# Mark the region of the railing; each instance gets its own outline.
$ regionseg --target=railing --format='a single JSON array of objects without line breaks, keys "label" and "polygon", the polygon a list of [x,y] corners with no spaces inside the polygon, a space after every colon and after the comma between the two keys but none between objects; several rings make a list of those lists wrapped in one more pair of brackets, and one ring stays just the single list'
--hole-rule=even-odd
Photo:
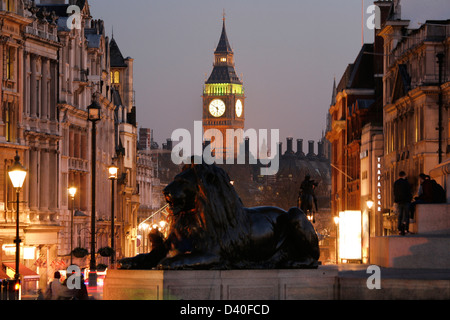
[{"label": "railing", "polygon": [[244,92],[240,93],[234,92],[206,92],[205,90],[203,94],[205,97],[210,96],[225,96],[234,95],[243,97],[245,94]]},{"label": "railing", "polygon": [[89,162],[86,160],[75,158],[70,158],[68,162],[69,162],[69,170],[78,171],[88,172],[89,170]]},{"label": "railing", "polygon": [[25,33],[33,35],[38,37],[56,42],[58,42],[58,38],[57,35],[35,28],[34,27],[30,25],[25,27]]}]

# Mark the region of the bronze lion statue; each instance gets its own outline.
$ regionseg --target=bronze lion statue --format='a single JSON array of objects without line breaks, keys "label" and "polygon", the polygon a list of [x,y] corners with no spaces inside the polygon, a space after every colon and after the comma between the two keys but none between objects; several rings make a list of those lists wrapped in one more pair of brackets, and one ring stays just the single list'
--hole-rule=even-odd
[{"label": "bronze lion statue", "polygon": [[288,212],[276,207],[245,208],[231,183],[228,174],[222,169],[214,165],[198,164],[186,166],[164,190],[166,200],[170,207],[170,231],[166,244],[167,249],[172,251],[172,255],[163,259],[158,263],[157,268],[167,270],[201,269],[250,269],[317,268],[320,254],[316,232],[304,213],[299,208],[292,208]]}]

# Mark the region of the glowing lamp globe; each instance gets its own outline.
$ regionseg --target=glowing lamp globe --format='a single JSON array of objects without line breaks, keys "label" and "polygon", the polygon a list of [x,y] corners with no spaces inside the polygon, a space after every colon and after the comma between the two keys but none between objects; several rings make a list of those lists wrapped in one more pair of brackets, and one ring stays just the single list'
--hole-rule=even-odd
[{"label": "glowing lamp globe", "polygon": [[77,192],[77,188],[76,187],[72,187],[68,189],[69,195],[72,197],[70,198],[75,198],[75,196]]},{"label": "glowing lamp globe", "polygon": [[335,217],[334,218],[334,222],[337,226],[339,223],[340,218],[337,216]]},{"label": "glowing lamp globe", "polygon": [[9,169],[8,174],[12,183],[14,188],[18,189],[22,188],[26,177],[27,173],[26,169],[22,166],[20,162],[20,158],[16,152],[15,162],[13,166]]},{"label": "glowing lamp globe", "polygon": [[118,176],[118,169],[119,171],[118,167],[114,166],[110,166],[108,169],[109,175],[109,179],[113,180],[117,180]]}]

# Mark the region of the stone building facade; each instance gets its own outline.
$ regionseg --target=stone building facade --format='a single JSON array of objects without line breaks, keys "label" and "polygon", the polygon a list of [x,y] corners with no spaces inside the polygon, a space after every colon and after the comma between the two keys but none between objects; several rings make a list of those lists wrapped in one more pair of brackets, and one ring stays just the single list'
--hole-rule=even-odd
[{"label": "stone building facade", "polygon": [[[91,248],[90,235],[92,160],[92,125],[88,120],[87,107],[95,100],[101,107],[101,121],[97,122],[96,177],[96,250],[110,245],[111,233],[111,182],[108,178],[108,167],[115,163],[119,168],[119,177],[115,195],[115,238],[117,258],[136,255],[137,231],[137,210],[140,204],[136,179],[137,145],[136,108],[134,104],[133,73],[133,58],[124,59],[115,40],[107,38],[103,21],[93,19],[87,1],[42,0],[37,4],[33,1],[0,1],[1,36],[2,96],[0,130],[0,155],[2,163],[0,170],[3,181],[0,185],[0,245],[2,249],[0,264],[14,260],[12,247],[15,234],[15,207],[11,202],[14,196],[11,184],[6,175],[17,151],[22,163],[29,170],[21,196],[20,234],[23,248],[20,262],[39,276],[41,287],[45,287],[46,283],[55,270],[66,268],[70,261],[71,215],[74,212],[73,247]],[[77,5],[80,9],[80,27],[69,27],[72,16],[67,12],[69,5]],[[68,194],[68,187],[77,187],[77,193],[73,203]],[[74,259],[82,267],[87,267],[90,261]],[[107,263],[107,259],[98,258],[97,263]],[[117,70],[120,76],[113,76]]]},{"label": "stone building facade", "polygon": [[337,87],[336,92],[335,104],[330,107],[331,121],[331,129],[326,135],[332,146],[331,162],[332,168],[332,211],[334,216],[338,216],[340,212],[348,210],[360,210],[360,152],[361,129],[369,120],[369,112],[375,101],[374,79],[373,74],[373,59],[371,53],[373,53],[373,45],[365,44],[354,63],[348,66]]},{"label": "stone building facade", "polygon": [[[348,65],[338,85],[333,87],[332,104],[329,111],[331,124],[327,131],[326,137],[331,144],[331,156],[332,176],[331,209],[333,217],[338,217],[347,212],[361,213],[360,234],[361,240],[360,261],[366,263],[369,258],[369,237],[382,232],[379,227],[382,215],[382,204],[376,201],[376,210],[367,208],[367,200],[378,200],[379,180],[378,159],[382,159],[383,155],[380,145],[382,141],[383,97],[383,84],[382,80],[383,70],[383,51],[385,46],[384,39],[378,34],[380,30],[376,29],[373,43],[363,45],[354,63]],[[392,11],[393,1],[374,1],[375,5],[379,8],[381,26],[385,23]],[[338,222],[339,229],[345,227],[343,223]],[[336,252],[336,258],[341,258],[340,253]],[[337,230],[334,236],[341,238]],[[344,245],[338,240],[338,246]]]},{"label": "stone building facade", "polygon": [[57,256],[58,234],[61,228],[58,222],[60,210],[59,193],[59,146],[60,140],[57,105],[57,78],[58,52],[61,46],[57,36],[56,16],[46,12],[42,19],[36,15],[39,10],[28,1],[0,1],[1,31],[2,93],[0,150],[2,164],[1,169],[2,182],[0,186],[1,201],[0,208],[0,244],[1,248],[0,267],[4,269],[8,261],[13,261],[15,253],[14,242],[16,227],[16,208],[13,202],[13,190],[7,174],[8,167],[12,164],[14,153],[18,152],[22,163],[29,171],[20,196],[21,202],[20,206],[19,229],[21,240],[21,268],[30,268],[36,275],[36,279],[41,279],[32,283],[24,282],[24,293],[46,283],[49,266],[56,266]]},{"label": "stone building facade", "polygon": [[[449,139],[449,116],[448,109],[450,98],[450,74],[448,73],[450,61],[449,51],[450,47],[450,21],[427,21],[417,29],[409,29],[409,20],[392,19],[388,21],[380,33],[386,41],[384,52],[384,129],[385,137],[384,176],[385,184],[384,191],[385,207],[388,212],[393,210],[393,196],[392,187],[400,171],[406,171],[416,193],[418,188],[418,174],[423,173],[428,174],[437,166],[450,156]],[[387,224],[385,228],[391,230],[394,226]]]}]

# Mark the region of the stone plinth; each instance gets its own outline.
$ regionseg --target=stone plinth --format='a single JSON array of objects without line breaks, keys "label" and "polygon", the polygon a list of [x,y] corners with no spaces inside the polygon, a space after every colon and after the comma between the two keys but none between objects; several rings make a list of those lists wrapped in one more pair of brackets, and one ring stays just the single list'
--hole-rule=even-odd
[{"label": "stone plinth", "polygon": [[450,300],[450,274],[449,270],[411,269],[383,269],[381,271],[381,290],[368,290],[367,285],[367,274],[365,270],[350,272],[340,272],[338,280],[338,290],[337,295],[339,300]]},{"label": "stone plinth", "polygon": [[315,270],[247,270],[225,271],[157,271],[109,270],[104,283],[103,299],[108,300],[306,300],[310,299],[317,300],[330,300],[335,299],[335,284],[338,272],[336,267],[325,266]]},{"label": "stone plinth", "polygon": [[377,237],[371,238],[370,249],[370,263],[375,264],[379,266],[392,268],[427,269],[450,269],[450,205],[446,204],[418,205],[416,209],[415,223],[410,225],[410,231],[414,233],[413,235],[401,236]]},{"label": "stone plinth", "polygon": [[410,231],[416,234],[427,235],[450,235],[450,205],[444,204],[432,204],[430,205],[417,205],[416,209],[415,222],[411,224]]},{"label": "stone plinth", "polygon": [[417,268],[434,269],[450,269],[450,236],[440,235],[425,236],[417,235],[412,235],[404,237],[399,236],[385,237],[379,237],[371,238],[371,248],[370,263],[383,267],[417,269]]}]

